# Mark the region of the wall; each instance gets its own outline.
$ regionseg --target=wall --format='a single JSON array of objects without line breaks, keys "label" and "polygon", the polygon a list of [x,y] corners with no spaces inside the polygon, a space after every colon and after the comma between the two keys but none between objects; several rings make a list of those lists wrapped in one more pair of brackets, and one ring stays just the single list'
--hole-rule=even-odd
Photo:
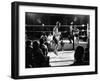
[{"label": "wall", "polygon": [[[0,5],[0,56],[1,54],[0,59],[0,81],[12,81],[14,80],[10,78],[10,72],[11,70],[10,71],[11,66],[10,68],[11,62],[11,2],[15,0],[1,0]],[[50,3],[66,4],[77,5],[77,4],[80,5],[94,6],[98,6],[98,14],[100,14],[100,4],[100,0],[20,0],[23,1],[37,2]],[[42,80],[40,81],[48,81],[46,80],[51,81],[51,80],[54,81],[59,80],[59,81],[63,80],[64,81],[87,81],[85,80],[90,81],[99,81],[100,79],[100,74],[96,75],[90,75],[74,76],[67,76],[61,77],[57,78],[59,77],[46,78],[28,79],[30,80],[26,79],[26,81],[30,81],[34,80],[38,81]],[[100,23],[98,23],[98,27],[98,31],[100,31],[100,27],[99,29]],[[100,21],[100,15],[98,17],[98,22]],[[100,45],[98,42],[98,48],[100,47],[99,45]],[[98,54],[98,59],[100,56],[98,52]],[[98,41],[100,41],[100,38],[98,38]],[[97,60],[100,62],[100,59]],[[99,66],[100,68],[100,65],[98,62]],[[99,35],[100,33],[100,32],[98,33]]]}]

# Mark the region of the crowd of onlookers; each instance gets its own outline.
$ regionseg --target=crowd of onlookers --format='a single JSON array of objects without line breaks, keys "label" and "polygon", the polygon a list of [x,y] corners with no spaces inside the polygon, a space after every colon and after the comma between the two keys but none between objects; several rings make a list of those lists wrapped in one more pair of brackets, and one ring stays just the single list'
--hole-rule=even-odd
[{"label": "crowd of onlookers", "polygon": [[49,57],[47,56],[48,52],[48,48],[47,47],[44,43],[44,41],[45,40],[41,39],[38,41],[34,41],[31,45],[31,41],[26,41],[26,68],[39,67],[49,67],[50,66],[49,63]]}]

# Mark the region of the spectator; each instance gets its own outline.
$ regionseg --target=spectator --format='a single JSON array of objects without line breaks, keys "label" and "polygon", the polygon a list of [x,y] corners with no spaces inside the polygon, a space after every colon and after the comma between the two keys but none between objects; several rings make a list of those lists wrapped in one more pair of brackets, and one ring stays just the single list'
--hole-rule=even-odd
[{"label": "spectator", "polygon": [[32,50],[31,45],[31,41],[27,40],[29,41],[26,41],[26,68],[28,68],[32,67]]},{"label": "spectator", "polygon": [[47,47],[44,43],[44,40],[42,39],[38,40],[40,41],[40,48],[42,51],[44,56],[47,56],[48,52],[48,48]]},{"label": "spectator", "polygon": [[88,41],[87,48],[86,46],[85,51],[84,55],[85,53],[84,59],[89,65],[89,57],[90,53],[89,48],[89,43]]},{"label": "spectator", "polygon": [[44,31],[40,38],[41,40],[42,38],[45,44],[47,41],[47,37],[45,32]]},{"label": "spectator", "polygon": [[46,60],[45,56],[44,56],[42,51],[39,47],[39,43],[36,41],[34,41],[33,44],[33,50],[32,51],[34,59],[33,58],[34,67],[45,67],[46,65]]},{"label": "spectator", "polygon": [[74,56],[75,60],[74,64],[71,65],[84,65],[88,64],[83,61],[84,52],[84,48],[82,46],[78,46],[75,51],[75,52]]},{"label": "spectator", "polygon": [[48,48],[47,47],[44,43],[43,39],[40,39],[40,49],[42,50],[44,57],[45,55],[46,62],[46,66],[50,66],[49,63],[49,56],[47,56],[48,52]]}]

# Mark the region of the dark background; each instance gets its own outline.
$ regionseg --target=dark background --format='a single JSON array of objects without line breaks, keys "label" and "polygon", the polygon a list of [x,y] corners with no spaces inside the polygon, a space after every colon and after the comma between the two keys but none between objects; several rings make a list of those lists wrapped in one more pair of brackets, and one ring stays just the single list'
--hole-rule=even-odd
[{"label": "dark background", "polygon": [[[81,15],[75,14],[77,15],[73,14],[75,15],[71,14],[57,14],[43,13],[26,12],[25,15],[25,19],[26,33],[28,39],[34,40],[38,40],[44,31],[46,34],[47,35],[48,35],[53,32],[53,29],[56,24],[56,23],[58,20],[61,24],[60,28],[59,29],[59,30],[62,34],[64,38],[66,37],[65,34],[66,31],[70,31],[70,26],[65,26],[67,25],[71,25],[72,21],[73,23],[73,25],[80,25],[84,24],[85,25],[89,24],[89,15]],[[80,30],[84,29],[85,31],[87,28],[87,27],[86,25],[83,29],[83,27],[79,27]],[[83,34],[87,35],[87,32],[81,33],[83,32],[78,33],[81,35]],[[85,39],[87,39],[86,37]]]},{"label": "dark background", "polygon": [[[85,24],[89,23],[89,16],[87,15],[81,15],[75,14],[77,15],[69,14],[52,14],[44,13],[40,13],[26,12],[25,16],[26,14],[26,20],[25,24],[28,25],[41,25],[42,23],[46,25],[55,25],[58,20],[62,25],[70,25],[73,20],[74,22],[75,20],[76,24],[82,25],[80,24]],[[76,20],[75,18],[76,16]]]}]

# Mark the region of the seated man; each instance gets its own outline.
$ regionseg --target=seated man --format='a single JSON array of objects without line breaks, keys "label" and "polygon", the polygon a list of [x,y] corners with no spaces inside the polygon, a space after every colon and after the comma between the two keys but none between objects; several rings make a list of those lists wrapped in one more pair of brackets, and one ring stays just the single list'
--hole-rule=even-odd
[{"label": "seated man", "polygon": [[51,45],[52,45],[53,35],[50,33],[47,38],[47,43]]},{"label": "seated man", "polygon": [[38,40],[40,41],[40,46],[39,46],[42,51],[44,56],[45,56],[46,61],[45,65],[47,66],[51,66],[49,64],[49,56],[47,56],[48,52],[48,48],[44,43],[43,39]]},{"label": "seated man", "polygon": [[26,45],[25,50],[26,48],[25,52],[26,50],[26,57],[25,55],[26,61],[26,68],[31,68],[32,66],[32,49],[31,44],[31,40],[27,40],[29,41],[26,41]]},{"label": "seated man", "polygon": [[43,39],[41,39],[39,40],[40,44],[40,48],[42,51],[44,56],[47,56],[48,52],[48,48],[47,47],[44,43]]},{"label": "seated man", "polygon": [[78,46],[75,51],[74,57],[75,61],[74,62],[72,65],[87,65],[87,63],[83,61],[85,60],[83,60],[84,54],[84,48],[82,46]]},{"label": "seated man", "polygon": [[50,65],[48,64],[47,66],[47,63],[49,63],[48,60],[47,60],[39,46],[39,43],[36,41],[34,41],[33,44],[33,51],[32,49],[33,57],[33,61],[34,67],[46,67]]},{"label": "seated man", "polygon": [[41,40],[42,38],[45,44],[47,42],[47,38],[46,33],[43,32],[43,33],[40,38]]}]

